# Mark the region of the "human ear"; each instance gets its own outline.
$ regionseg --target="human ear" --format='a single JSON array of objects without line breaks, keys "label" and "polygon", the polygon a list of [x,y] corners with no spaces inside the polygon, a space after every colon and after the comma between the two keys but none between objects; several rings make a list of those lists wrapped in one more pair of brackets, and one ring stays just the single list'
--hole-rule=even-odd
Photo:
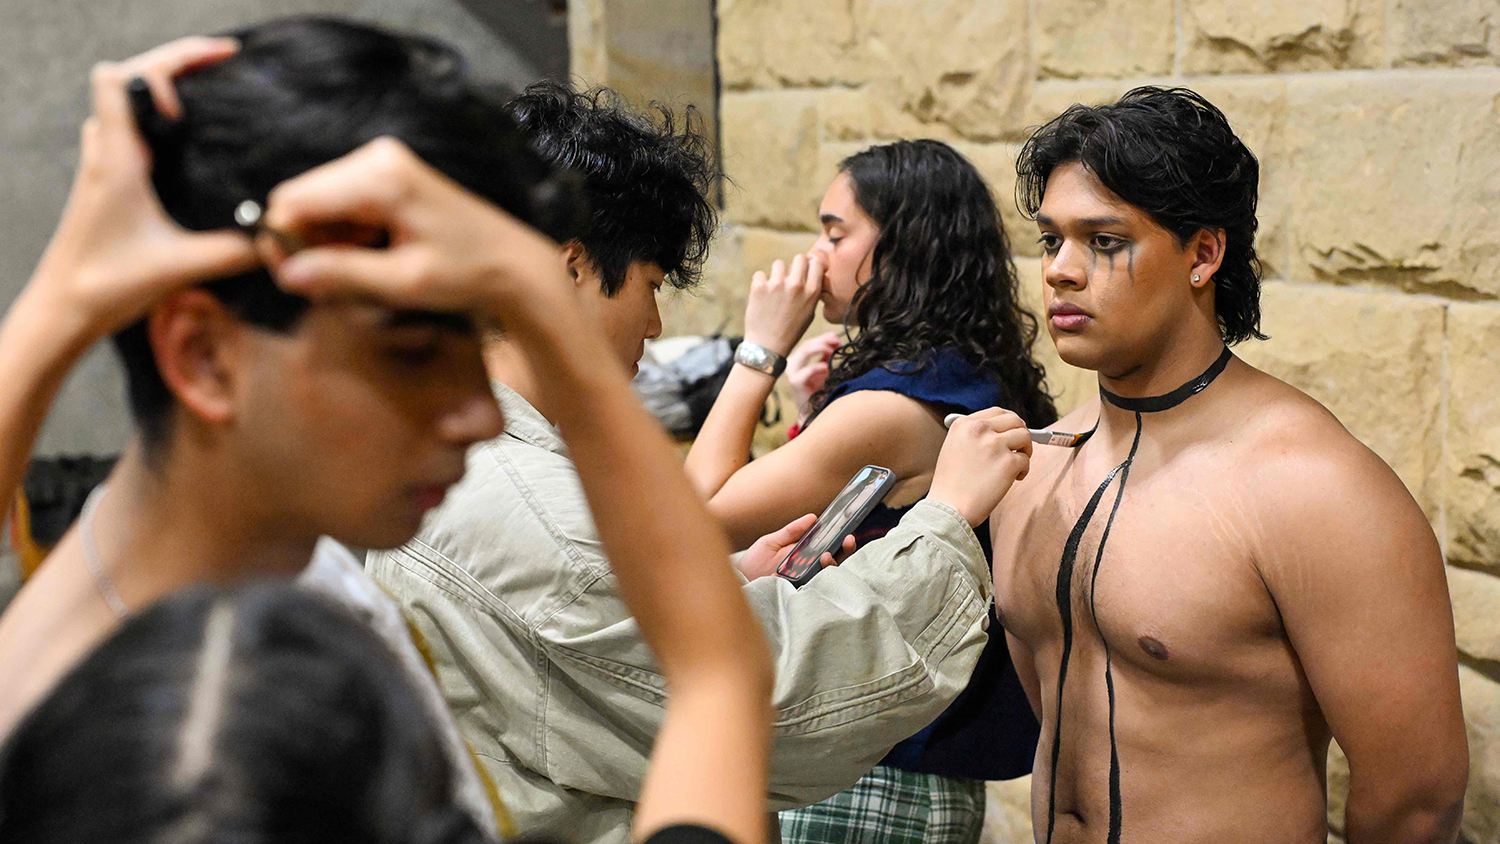
[{"label": "human ear", "polygon": [[236,380],[234,376],[240,356],[242,328],[219,300],[203,289],[192,289],[172,295],[154,308],[148,319],[148,336],[158,371],[174,398],[189,413],[209,423],[225,424],[234,418]]},{"label": "human ear", "polygon": [[576,287],[581,286],[588,281],[597,282],[597,273],[587,251],[579,241],[575,239],[569,241],[564,245],[562,253],[566,268]]},{"label": "human ear", "polygon": [[1223,261],[1226,244],[1226,234],[1223,228],[1204,228],[1199,231],[1187,245],[1192,254],[1194,262],[1190,272],[1190,282],[1193,287],[1201,289],[1211,283]]}]

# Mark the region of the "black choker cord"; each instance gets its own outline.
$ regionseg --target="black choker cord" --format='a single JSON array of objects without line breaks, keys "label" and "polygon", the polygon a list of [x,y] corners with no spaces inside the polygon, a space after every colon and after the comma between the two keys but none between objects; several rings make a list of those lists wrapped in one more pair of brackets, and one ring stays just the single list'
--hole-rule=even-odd
[{"label": "black choker cord", "polygon": [[1073,641],[1073,579],[1082,539],[1107,490],[1118,476],[1120,483],[1097,548],[1089,585],[1089,611],[1104,648],[1110,743],[1109,792],[1110,815],[1107,844],[1120,844],[1122,828],[1122,803],[1121,772],[1116,735],[1116,698],[1112,672],[1112,656],[1099,624],[1096,609],[1097,582],[1107,541],[1120,508],[1129,474],[1141,442],[1143,413],[1158,412],[1175,407],[1207,388],[1226,368],[1232,354],[1227,346],[1211,366],[1201,375],[1165,395],[1142,398],[1125,398],[1100,387],[1102,399],[1135,414],[1137,428],[1128,456],[1109,473],[1093,494],[1068,536],[1059,566],[1055,595],[1062,624],[1064,643],[1058,674],[1057,705],[1050,758],[1049,813],[1046,842],[1051,843],[1056,817],[1057,767],[1061,750],[1063,698]]},{"label": "black choker cord", "polygon": [[1222,373],[1233,356],[1231,350],[1226,346],[1220,355],[1202,374],[1170,392],[1159,396],[1139,398],[1129,398],[1120,396],[1100,386],[1100,393],[1105,400],[1119,408],[1140,413],[1161,412],[1175,407],[1205,389]]}]

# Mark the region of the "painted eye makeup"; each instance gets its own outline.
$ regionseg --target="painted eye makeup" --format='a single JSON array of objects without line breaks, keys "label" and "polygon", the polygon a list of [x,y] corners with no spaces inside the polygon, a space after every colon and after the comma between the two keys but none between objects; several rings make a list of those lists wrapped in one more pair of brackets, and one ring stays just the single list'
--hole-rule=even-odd
[{"label": "painted eye makeup", "polygon": [[1128,241],[1112,235],[1100,234],[1092,238],[1090,244],[1091,248],[1098,253],[1107,255],[1116,253],[1128,246]]},{"label": "painted eye makeup", "polygon": [[1055,253],[1060,247],[1062,238],[1055,234],[1048,233],[1040,236],[1037,241],[1047,253]]}]

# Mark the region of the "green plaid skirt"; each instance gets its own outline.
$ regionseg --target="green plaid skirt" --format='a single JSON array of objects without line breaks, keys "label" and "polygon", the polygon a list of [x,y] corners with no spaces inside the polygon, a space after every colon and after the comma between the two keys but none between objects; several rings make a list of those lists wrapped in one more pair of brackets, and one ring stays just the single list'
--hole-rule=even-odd
[{"label": "green plaid skirt", "polygon": [[779,813],[783,844],[978,844],[985,812],[984,782],[911,772],[879,765],[849,789],[813,806]]}]

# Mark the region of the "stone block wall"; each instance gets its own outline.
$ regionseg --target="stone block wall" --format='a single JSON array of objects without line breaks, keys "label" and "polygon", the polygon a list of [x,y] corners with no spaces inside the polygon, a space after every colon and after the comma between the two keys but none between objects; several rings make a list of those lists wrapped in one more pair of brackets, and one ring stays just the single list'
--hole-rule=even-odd
[{"label": "stone block wall", "polygon": [[[1244,358],[1315,396],[1396,469],[1430,518],[1448,557],[1473,764],[1464,840],[1500,842],[1500,6],[1493,0],[1079,0],[717,0],[721,138],[724,168],[735,183],[725,191],[725,221],[707,291],[669,305],[668,333],[705,331],[738,321],[750,272],[805,248],[814,236],[817,203],[840,158],[876,141],[928,136],[952,142],[986,174],[1001,202],[1030,298],[1041,299],[1035,228],[1015,214],[1013,159],[1028,130],[1075,102],[1104,102],[1143,82],[1189,85],[1219,104],[1263,163],[1260,250],[1267,268],[1264,327],[1273,339],[1239,347]],[[1031,840],[1025,782],[992,787],[987,837],[996,844]],[[1091,375],[1062,365],[1044,337],[1036,348],[1063,407],[1072,407],[1094,387]],[[1331,815],[1339,829],[1348,772],[1335,752]]]}]

